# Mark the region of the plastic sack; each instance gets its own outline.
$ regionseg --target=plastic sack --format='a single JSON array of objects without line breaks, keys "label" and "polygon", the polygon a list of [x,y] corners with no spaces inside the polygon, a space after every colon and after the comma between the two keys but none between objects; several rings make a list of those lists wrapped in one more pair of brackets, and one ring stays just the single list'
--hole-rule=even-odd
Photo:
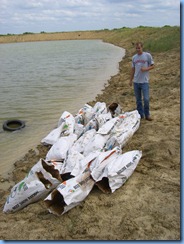
[{"label": "plastic sack", "polygon": [[110,133],[110,137],[107,141],[105,146],[105,150],[110,150],[116,146],[124,147],[125,145],[133,135],[138,129],[140,125],[140,116],[137,110],[131,112],[127,112],[117,117],[117,120],[114,126],[111,130]]},{"label": "plastic sack", "polygon": [[85,147],[83,152],[84,156],[86,156],[91,152],[98,151],[102,151],[105,145],[105,144],[109,137],[109,135],[103,135],[96,133],[98,134],[96,134],[90,139],[88,143]]},{"label": "plastic sack", "polygon": [[[79,152],[73,149],[70,149],[68,152],[66,159],[64,160],[63,167],[63,173],[71,173],[74,168],[76,165],[80,165],[82,163],[80,163],[84,158],[84,156]],[[81,170],[80,173],[82,172]]]},{"label": "plastic sack", "polygon": [[61,215],[65,213],[74,207],[80,204],[88,195],[92,189],[95,183],[93,179],[91,178],[89,169],[86,169],[84,172],[77,176],[73,178],[63,182],[62,184],[58,185],[56,189],[51,192],[44,201],[49,211],[50,212],[57,215]]},{"label": "plastic sack", "polygon": [[43,199],[58,185],[63,181],[61,177],[60,176],[60,172],[59,172],[63,165],[62,163],[52,162],[49,163],[42,159],[40,159],[31,169],[26,177],[12,188],[9,196],[8,197],[4,207],[3,212],[7,213],[11,212],[15,212],[23,208],[29,204],[36,202],[39,200]]},{"label": "plastic sack", "polygon": [[106,104],[105,102],[98,102],[94,105],[93,110],[93,114],[96,116],[100,115],[98,114],[103,114],[107,113],[107,109]]},{"label": "plastic sack", "polygon": [[98,128],[98,123],[96,119],[94,118],[90,120],[84,128],[84,133],[88,131],[88,130],[95,129],[97,132]]},{"label": "plastic sack", "polygon": [[123,154],[117,155],[116,156],[113,160],[109,161],[107,165],[106,163],[105,169],[101,175],[99,175],[97,171],[93,170],[91,174],[93,178],[96,182],[96,184],[102,191],[106,193],[110,188],[110,192],[114,193],[113,192],[122,186],[133,173],[139,162],[142,156],[142,151],[136,150],[132,150],[134,151],[130,151]]},{"label": "plastic sack", "polygon": [[80,174],[81,174],[87,167],[88,169],[91,164],[101,152],[99,151],[95,151],[90,153],[85,157],[83,155],[83,159],[79,160],[76,162],[74,167],[71,172],[71,175],[76,176]]},{"label": "plastic sack", "polygon": [[83,135],[84,131],[84,125],[76,123],[75,122],[74,129],[74,134],[78,135],[77,136],[77,139],[81,137]]},{"label": "plastic sack", "polygon": [[47,144],[52,145],[62,136],[66,136],[73,133],[74,130],[75,120],[73,116],[73,115],[66,111],[61,115],[61,116],[58,122],[58,124],[57,128],[53,129],[48,135],[41,140],[41,142]]},{"label": "plastic sack", "polygon": [[70,149],[73,144],[77,139],[77,135],[73,134],[70,135],[66,137],[62,137],[57,140],[47,153],[46,158],[47,161],[51,160],[60,161],[66,159],[68,150]]},{"label": "plastic sack", "polygon": [[[65,111],[64,113],[65,115],[63,120],[61,117],[61,135],[63,136],[67,136],[73,133],[74,131],[75,120],[73,115]],[[59,126],[59,123],[58,124]]]},{"label": "plastic sack", "polygon": [[105,170],[107,171],[106,166],[108,164],[112,161],[121,153],[121,149],[118,147],[117,147],[112,150],[111,150],[104,152],[100,152],[100,153],[96,158],[90,165],[89,167],[91,172],[91,175],[95,181],[97,181],[101,180],[101,176],[102,178],[108,174],[106,173],[108,172],[104,172]]},{"label": "plastic sack", "polygon": [[110,134],[111,131],[114,127],[118,121],[118,117],[114,117],[116,118],[113,118],[105,123],[105,124],[102,125],[100,129],[99,127],[98,133],[104,135]]},{"label": "plastic sack", "polygon": [[77,117],[76,119],[78,118],[79,120],[79,115],[81,115],[83,119],[83,120],[81,118],[80,116],[80,121],[84,121],[83,122],[83,125],[86,125],[92,118],[93,114],[93,110],[92,106],[91,106],[87,104],[85,104],[84,107],[79,110],[76,116]]},{"label": "plastic sack", "polygon": [[41,142],[47,144],[52,145],[57,142],[58,139],[60,138],[62,130],[62,125],[60,125],[60,127],[54,129],[45,137],[41,140]]},{"label": "plastic sack", "polygon": [[66,121],[66,120],[71,118],[72,116],[73,118],[73,115],[67,111],[64,111],[59,119],[58,124],[58,126],[56,127],[58,127]]},{"label": "plastic sack", "polygon": [[75,122],[76,124],[80,124],[84,125],[84,119],[82,115],[82,112],[81,114],[79,113],[74,116]]},{"label": "plastic sack", "polygon": [[77,151],[81,153],[83,153],[86,146],[89,142],[94,136],[96,134],[96,130],[94,129],[92,129],[86,132],[73,144],[72,149]]},{"label": "plastic sack", "polygon": [[102,125],[103,125],[108,121],[112,119],[112,116],[110,112],[108,112],[108,113],[96,115],[95,118],[98,124],[98,128],[102,127]]},{"label": "plastic sack", "polygon": [[107,110],[106,103],[102,102],[97,102],[93,107],[89,106],[91,105],[85,104],[84,107],[79,110],[77,117],[78,119],[79,115],[78,117],[79,114],[83,116],[83,119],[84,125],[87,125],[88,122],[93,119],[100,114],[105,113],[107,113]]}]

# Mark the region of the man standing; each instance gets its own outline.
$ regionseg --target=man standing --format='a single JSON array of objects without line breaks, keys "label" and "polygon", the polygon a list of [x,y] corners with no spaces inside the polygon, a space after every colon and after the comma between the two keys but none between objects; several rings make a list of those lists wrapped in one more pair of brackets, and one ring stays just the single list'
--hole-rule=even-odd
[{"label": "man standing", "polygon": [[[149,71],[154,68],[154,62],[150,53],[146,52],[143,52],[143,43],[139,42],[135,44],[136,48],[137,54],[134,55],[132,59],[132,67],[130,81],[130,85],[131,87],[134,82],[134,92],[136,100],[137,109],[142,119],[145,117],[146,120],[150,121],[153,119],[150,117],[149,104]],[[142,96],[143,95],[144,106],[143,108]]]}]

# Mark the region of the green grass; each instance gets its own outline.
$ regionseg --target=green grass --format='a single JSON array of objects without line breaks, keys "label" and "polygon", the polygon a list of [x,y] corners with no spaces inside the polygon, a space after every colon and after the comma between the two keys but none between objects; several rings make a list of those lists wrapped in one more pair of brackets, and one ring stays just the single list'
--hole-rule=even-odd
[{"label": "green grass", "polygon": [[180,46],[180,27],[178,26],[174,26],[154,27],[138,26],[140,27],[132,28],[125,28],[125,27],[118,29],[114,29],[110,31],[109,32],[108,36],[105,37],[104,40],[114,43],[123,47],[126,49],[130,50],[132,47],[132,43],[135,43],[139,41],[143,42],[144,46],[144,50],[146,50],[152,52],[162,52],[171,50],[175,48],[179,48]]},{"label": "green grass", "polygon": [[[180,46],[180,28],[176,27],[164,27],[160,33],[159,34],[157,38],[151,39],[148,38],[145,42],[144,44],[144,48],[152,52],[162,52],[171,50],[179,46]],[[164,30],[164,28],[167,28],[167,30]]]},{"label": "green grass", "polygon": [[[180,48],[180,27],[178,26],[171,26],[165,25],[167,26],[159,27],[155,27],[141,26],[134,28],[123,27],[121,28],[109,30],[109,29],[100,30],[92,31],[88,31],[94,33],[93,38],[96,36],[97,39],[102,39],[107,42],[112,43],[119,46],[124,48],[130,53],[134,52],[136,48],[132,44],[137,42],[139,41],[143,42],[144,46],[144,50],[147,51],[154,53],[159,52],[163,52],[175,49],[179,50]],[[33,34],[35,33],[28,32],[25,32],[19,36]],[[12,36],[15,34],[7,34],[7,36]],[[43,30],[41,33],[45,33]],[[51,35],[55,33],[50,33]],[[55,32],[58,33],[60,32]]]}]

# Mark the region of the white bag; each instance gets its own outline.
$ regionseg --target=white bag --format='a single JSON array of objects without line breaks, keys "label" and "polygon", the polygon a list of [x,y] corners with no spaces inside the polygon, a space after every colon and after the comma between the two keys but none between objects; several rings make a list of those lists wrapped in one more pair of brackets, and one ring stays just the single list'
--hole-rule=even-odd
[{"label": "white bag", "polygon": [[52,130],[46,137],[41,140],[41,142],[47,144],[52,145],[62,136],[66,136],[73,133],[74,129],[75,120],[73,116],[73,115],[66,111],[61,115],[61,116],[58,122],[58,127]]},{"label": "white bag", "polygon": [[87,104],[85,104],[84,107],[79,110],[77,115],[76,115],[78,118],[78,115],[82,115],[83,119],[83,125],[86,125],[92,118],[93,114],[93,110],[92,106],[91,106]]},{"label": "white bag", "polygon": [[109,135],[103,135],[96,133],[89,141],[87,145],[85,147],[83,152],[84,156],[86,156],[90,153],[96,151],[102,151],[105,145],[105,144],[109,137]]},{"label": "white bag", "polygon": [[77,161],[77,162],[71,172],[71,175],[76,176],[82,173],[85,169],[90,167],[91,164],[95,158],[102,152],[98,151],[96,151],[89,153],[85,158],[83,155],[83,159]]},{"label": "white bag", "polygon": [[112,193],[117,189],[121,187],[127,180],[132,174],[137,166],[142,156],[142,151],[134,150],[135,151],[130,151],[125,153],[121,155],[118,155],[117,159],[115,159],[113,163],[112,160],[107,166],[107,175],[109,183]]},{"label": "white bag", "polygon": [[105,135],[109,134],[114,127],[118,121],[118,117],[114,117],[116,118],[112,118],[112,119],[108,121],[99,128],[98,133],[104,135]]},{"label": "white bag", "polygon": [[81,137],[84,132],[84,125],[76,123],[75,122],[74,129],[74,134],[78,135],[77,136],[77,139]]},{"label": "white bag", "polygon": [[110,137],[106,143],[105,148],[105,150],[109,150],[116,146],[122,147],[126,146],[125,145],[133,135],[138,129],[140,125],[140,116],[137,110],[131,112],[127,112],[119,116],[116,123],[110,132]]},{"label": "white bag", "polygon": [[43,199],[58,185],[62,182],[62,180],[60,176],[60,172],[59,172],[63,165],[62,163],[52,162],[49,163],[42,159],[40,159],[31,169],[29,173],[23,180],[18,183],[12,188],[9,196],[8,197],[4,207],[3,212],[7,213],[11,212],[15,212],[23,208],[28,205],[37,201]]},{"label": "white bag", "polygon": [[136,150],[132,151],[130,151],[123,154],[117,155],[113,158],[112,157],[109,159],[113,159],[106,162],[107,161],[103,162],[106,163],[105,168],[103,172],[103,174],[99,174],[99,170],[98,168],[93,170],[91,174],[93,178],[96,182],[96,184],[102,191],[106,193],[109,189],[112,193],[123,185],[132,174],[137,166],[139,162],[143,152]]},{"label": "white bag", "polygon": [[100,114],[95,117],[97,121],[98,125],[98,128],[102,127],[102,125],[103,125],[108,121],[112,119],[112,116],[110,112],[104,114]]},{"label": "white bag", "polygon": [[88,195],[92,189],[95,183],[93,179],[91,178],[89,169],[86,169],[84,172],[77,176],[66,181],[61,184],[54,190],[47,197],[44,201],[49,211],[50,212],[57,215],[61,215],[65,213],[74,207],[80,204]]},{"label": "white bag", "polygon": [[117,147],[112,150],[111,150],[104,152],[100,152],[100,153],[92,163],[91,163],[89,168],[90,168],[92,178],[96,181],[94,182],[96,182],[102,179],[102,178],[107,176],[107,172],[106,167],[107,164],[112,161],[121,153],[121,149],[118,147]]},{"label": "white bag", "polygon": [[58,123],[58,127],[65,122],[68,118],[72,117],[74,116],[70,113],[66,111],[64,111],[59,119]]},{"label": "white bag", "polygon": [[100,114],[106,114],[107,113],[107,109],[106,104],[105,102],[98,102],[94,105],[93,110],[94,116],[98,116]]},{"label": "white bag", "polygon": [[81,114],[77,113],[79,114],[77,114],[74,116],[75,122],[76,124],[80,124],[84,125],[84,119],[81,112]]},{"label": "white bag", "polygon": [[50,149],[47,154],[46,156],[46,160],[49,161],[49,160],[60,161],[66,159],[67,153],[68,151],[77,139],[77,135],[73,134],[70,135],[65,137],[63,137],[59,138]]},{"label": "white bag", "polygon": [[94,118],[90,120],[84,128],[84,133],[88,131],[88,130],[95,129],[97,132],[98,128],[98,124],[96,119]]},{"label": "white bag", "polygon": [[60,138],[62,130],[62,125],[60,125],[60,127],[53,129],[46,137],[41,140],[41,142],[47,144],[52,145]]},{"label": "white bag", "polygon": [[94,129],[92,129],[86,132],[73,144],[72,149],[77,151],[81,153],[83,153],[86,146],[89,142],[91,139],[92,138],[93,138],[96,133],[96,130]]},{"label": "white bag", "polygon": [[[61,123],[62,121],[61,126],[62,126],[61,129],[62,127],[61,135],[63,136],[67,136],[73,133],[74,131],[75,120],[73,115],[65,111],[64,113],[65,115],[63,120],[61,117]],[[58,125],[60,124],[59,122]]]},{"label": "white bag", "polygon": [[[84,156],[79,152],[73,149],[70,149],[68,152],[67,157],[64,162],[63,167],[63,173],[71,173],[74,168],[75,167],[77,166],[75,165],[79,165],[82,163],[80,163],[84,158]],[[80,173],[82,172],[81,170]]]}]

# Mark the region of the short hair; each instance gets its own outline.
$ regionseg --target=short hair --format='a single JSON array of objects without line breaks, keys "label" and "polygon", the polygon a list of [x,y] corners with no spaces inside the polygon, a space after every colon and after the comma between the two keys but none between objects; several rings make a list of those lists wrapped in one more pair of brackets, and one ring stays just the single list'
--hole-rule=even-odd
[{"label": "short hair", "polygon": [[143,47],[143,43],[142,42],[137,42],[136,45],[137,46],[141,45],[139,46]]}]

